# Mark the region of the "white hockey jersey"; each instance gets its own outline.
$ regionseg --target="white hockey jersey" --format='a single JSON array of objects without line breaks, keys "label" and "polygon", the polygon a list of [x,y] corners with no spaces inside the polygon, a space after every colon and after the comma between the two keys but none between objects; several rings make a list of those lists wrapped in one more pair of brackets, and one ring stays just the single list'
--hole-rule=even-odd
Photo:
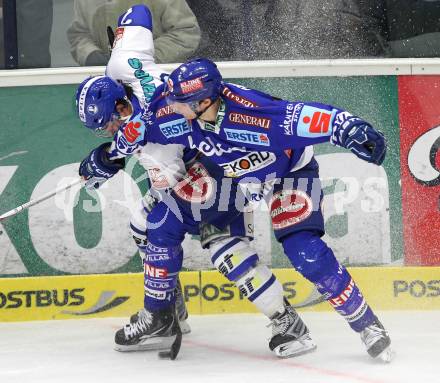
[{"label": "white hockey jersey", "polygon": [[[138,100],[141,108],[145,107],[151,98],[157,86],[161,84],[166,75],[154,61],[154,47],[151,26],[151,20],[148,20],[149,9],[143,5],[140,10],[134,6],[125,14],[130,16],[121,16],[118,23],[118,27],[115,32],[115,38],[110,59],[106,68],[106,75],[127,85],[133,90],[134,97]],[[140,163],[148,172],[152,187],[159,189],[165,189],[173,186],[182,178],[186,171],[183,159],[184,146],[176,144],[163,145],[148,143],[136,155]]]}]

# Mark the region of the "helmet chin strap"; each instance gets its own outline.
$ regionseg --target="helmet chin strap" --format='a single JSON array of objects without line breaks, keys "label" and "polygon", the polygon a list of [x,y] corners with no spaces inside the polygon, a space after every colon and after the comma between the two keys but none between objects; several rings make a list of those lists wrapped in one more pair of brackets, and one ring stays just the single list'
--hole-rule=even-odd
[{"label": "helmet chin strap", "polygon": [[129,120],[132,115],[131,113],[130,115],[129,115],[125,117],[121,117],[118,119],[124,122],[124,123],[128,120]]},{"label": "helmet chin strap", "polygon": [[120,116],[119,120],[123,121],[124,123],[130,119],[133,114],[134,110],[133,105],[129,99],[127,98],[129,97],[125,97],[124,100],[125,101],[127,102],[131,112],[130,114],[124,117]]},{"label": "helmet chin strap", "polygon": [[198,119],[203,114],[214,104],[212,100],[210,100],[210,102],[209,106],[208,106],[202,111],[196,111],[195,108],[191,108],[194,113],[196,114],[196,118]]},{"label": "helmet chin strap", "polygon": [[205,111],[202,112],[198,111],[200,112],[195,112],[196,116],[196,119],[199,119],[200,117],[204,112]]}]

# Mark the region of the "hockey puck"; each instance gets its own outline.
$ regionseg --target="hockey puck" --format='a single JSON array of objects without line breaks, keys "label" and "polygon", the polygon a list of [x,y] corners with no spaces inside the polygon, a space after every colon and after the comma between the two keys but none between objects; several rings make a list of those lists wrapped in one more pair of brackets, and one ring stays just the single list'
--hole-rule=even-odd
[{"label": "hockey puck", "polygon": [[175,360],[180,350],[182,339],[182,333],[180,329],[180,327],[178,327],[176,337],[172,345],[171,344],[171,349],[166,351],[160,351],[157,356],[161,359],[166,359]]},{"label": "hockey puck", "polygon": [[177,355],[173,355],[171,354],[175,354],[171,352],[173,351],[162,351],[158,353],[159,359],[169,359],[173,360],[175,359]]}]

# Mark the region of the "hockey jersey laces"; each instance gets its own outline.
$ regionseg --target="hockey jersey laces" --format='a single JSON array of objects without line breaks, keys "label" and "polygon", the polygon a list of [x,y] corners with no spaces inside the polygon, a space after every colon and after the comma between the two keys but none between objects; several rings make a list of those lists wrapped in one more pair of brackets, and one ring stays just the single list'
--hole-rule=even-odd
[{"label": "hockey jersey laces", "polygon": [[126,338],[130,339],[128,338],[134,337],[139,333],[144,331],[152,324],[152,320],[153,318],[152,313],[149,312],[145,310],[140,310],[139,315],[138,321],[132,324],[128,324],[124,327],[124,331]]}]

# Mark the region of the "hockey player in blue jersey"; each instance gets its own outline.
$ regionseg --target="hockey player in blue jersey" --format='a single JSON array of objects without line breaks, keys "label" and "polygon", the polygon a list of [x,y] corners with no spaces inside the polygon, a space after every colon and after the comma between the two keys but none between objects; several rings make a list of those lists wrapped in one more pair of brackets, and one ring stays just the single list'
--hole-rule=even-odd
[{"label": "hockey player in blue jersey", "polygon": [[[122,81],[123,86],[108,77],[100,76],[88,79],[81,84],[77,95],[78,113],[84,124],[89,128],[114,134],[120,125],[127,122],[117,136],[117,156],[125,156],[134,153],[149,174],[153,190],[162,192],[164,199],[168,194],[165,189],[171,190],[185,175],[187,168],[190,175],[199,169],[191,166],[200,155],[196,150],[184,149],[182,145],[162,145],[147,143],[140,148],[132,144],[137,138],[135,119],[150,99],[155,88],[162,83],[162,72],[152,59],[154,47],[151,36],[151,18],[147,7],[139,5],[129,9],[120,19],[131,20],[124,26],[119,25],[110,61],[105,72],[114,79]],[[229,270],[229,278],[235,282],[241,293],[253,302],[259,310],[272,320],[273,333],[278,345],[273,350],[278,356],[287,357],[313,351],[316,347],[309,335],[307,328],[289,304],[283,300],[281,286],[272,273],[265,265],[259,264],[257,252],[250,247],[249,241],[252,237],[252,213],[235,211],[233,206],[220,213],[216,206],[211,206],[202,223],[198,220],[186,226],[187,233],[200,234],[202,246],[208,248],[213,256],[213,263],[221,271]],[[148,295],[157,294],[155,274],[161,270],[156,263],[162,257],[159,246],[154,246],[146,241],[146,216],[155,204],[150,193],[132,218],[130,227],[144,259],[146,292],[146,308],[131,318],[131,322],[116,333],[116,349],[123,351],[166,348],[174,340],[175,328],[170,324],[174,313],[161,305],[152,306]],[[95,168],[96,172],[87,182],[88,187],[98,187],[107,177],[99,168],[113,167],[113,171],[123,166],[123,161],[106,162],[106,157],[102,149],[110,145],[104,144],[91,153],[102,155],[103,162]],[[173,289],[180,325],[188,329],[187,324],[181,320],[186,318],[186,311],[180,290]],[[86,166],[94,166],[101,161],[98,157],[82,163],[80,173],[86,175],[90,173]],[[210,174],[219,185],[222,181],[223,169],[215,167]],[[188,203],[176,197],[175,204],[178,210]],[[157,333],[148,340],[148,330]],[[173,280],[169,286],[173,287],[177,281]],[[285,334],[277,334],[282,327]],[[219,227],[208,224],[215,221]]]},{"label": "hockey player in blue jersey", "polygon": [[[204,58],[183,64],[171,74],[167,85],[158,89],[153,100],[142,114],[136,117],[138,138],[131,143],[132,149],[150,142],[180,144],[199,151],[209,158],[209,164],[199,164],[193,172],[188,174],[173,194],[188,203],[183,209],[183,218],[175,216],[162,201],[150,213],[147,219],[152,228],[148,230],[148,242],[160,248],[165,262],[157,263],[157,267],[178,272],[181,262],[179,248],[186,226],[194,221],[192,206],[195,187],[210,174],[212,162],[222,168],[226,176],[232,177],[235,181],[252,175],[252,184],[260,180],[273,188],[266,196],[276,236],[293,266],[305,277],[310,280],[361,337],[370,355],[387,360],[391,359],[390,340],[388,334],[363,297],[347,270],[339,264],[331,250],[321,239],[324,229],[321,207],[322,194],[318,174],[318,166],[313,157],[313,144],[328,142],[347,148],[362,159],[380,165],[385,157],[386,147],[384,137],[365,121],[339,108],[315,103],[291,102],[274,98],[266,94],[223,82],[215,64]],[[99,170],[109,177],[117,172],[110,167],[117,159],[121,141],[118,135],[109,153],[104,153],[107,160]],[[152,297],[151,305],[170,306],[168,299],[160,299],[159,277],[155,282],[159,300]],[[85,160],[91,176],[96,175],[98,166],[92,156]],[[271,348],[278,347],[276,335],[271,342]],[[172,302],[173,292],[165,291],[165,295]],[[232,278],[226,269],[226,276]]]},{"label": "hockey player in blue jersey", "polygon": [[[157,93],[144,117],[146,125],[145,140],[152,142],[167,142],[180,143],[199,150],[224,169],[226,174],[235,178],[253,177],[262,181],[274,183],[271,195],[267,200],[276,237],[295,269],[315,285],[331,304],[348,322],[352,329],[359,333],[370,355],[389,361],[392,356],[389,335],[362,295],[349,273],[336,259],[332,251],[321,238],[324,233],[324,227],[321,206],[322,194],[319,178],[317,161],[313,158],[313,145],[326,142],[348,149],[361,159],[377,165],[383,162],[386,152],[385,138],[367,122],[337,107],[316,103],[294,102],[278,99],[266,94],[224,82],[215,64],[208,59],[196,59],[183,64],[170,74],[167,85]],[[187,127],[173,137],[166,136],[160,128],[168,124],[153,113],[165,105],[170,106],[174,111],[183,115],[188,122]],[[250,154],[256,151],[269,151],[273,157],[267,156],[265,161],[249,161]]]},{"label": "hockey player in blue jersey", "polygon": [[[209,209],[202,208],[199,219],[186,219],[183,227],[180,220],[166,222],[171,232],[174,225],[181,229],[178,233],[179,238],[171,253],[161,242],[172,243],[166,238],[156,242],[146,233],[148,217],[158,201],[151,201],[154,196],[165,199],[159,205],[165,208],[165,215],[175,218],[188,214],[197,203],[202,205],[212,198],[204,198],[213,190],[211,186],[215,183],[219,186],[223,184],[223,169],[211,164],[206,158],[198,156],[197,160],[188,159],[188,170],[181,181],[165,193],[148,195],[141,210],[131,221],[131,228],[143,257],[145,282],[145,307],[139,314],[132,317],[130,322],[115,334],[115,348],[119,351],[133,351],[167,349],[174,341],[176,336],[174,300],[182,299],[180,291],[176,290],[178,281],[177,276],[182,264],[183,256],[181,244],[185,233],[200,234],[202,246],[209,249],[213,265],[239,288],[241,294],[248,299],[271,320],[273,334],[270,344],[271,350],[279,357],[292,357],[316,350],[316,345],[310,336],[308,329],[297,313],[283,297],[282,287],[268,267],[259,262],[258,252],[250,246],[249,241],[253,236],[253,225],[248,212],[235,209],[235,198],[240,192],[235,184],[229,186],[227,198],[219,198],[222,189],[218,188],[212,196],[217,202],[209,203]],[[81,98],[82,90],[86,88],[86,98],[96,109],[90,119],[86,121],[87,127],[95,130],[100,128],[101,123],[93,121],[100,113],[100,98],[107,102],[108,92],[124,98],[114,100],[115,110],[125,109],[127,104],[122,86],[109,78],[101,77],[87,80],[80,85],[77,98]],[[95,189],[107,178],[125,166],[122,159],[111,159],[105,149],[111,145],[104,144],[93,150],[80,166],[80,174],[88,179],[88,186]],[[130,128],[130,120],[117,135],[117,140],[126,149],[125,143],[130,134],[125,130]],[[111,130],[113,125],[123,122],[114,118],[104,129]],[[156,150],[155,144],[149,143],[144,148]],[[163,153],[156,153],[156,157],[163,157]],[[130,104],[137,100],[130,98]],[[186,198],[194,198],[190,203]],[[161,226],[154,223],[149,226]],[[180,302],[181,310],[184,302]],[[197,176],[202,172],[202,177]]]}]

